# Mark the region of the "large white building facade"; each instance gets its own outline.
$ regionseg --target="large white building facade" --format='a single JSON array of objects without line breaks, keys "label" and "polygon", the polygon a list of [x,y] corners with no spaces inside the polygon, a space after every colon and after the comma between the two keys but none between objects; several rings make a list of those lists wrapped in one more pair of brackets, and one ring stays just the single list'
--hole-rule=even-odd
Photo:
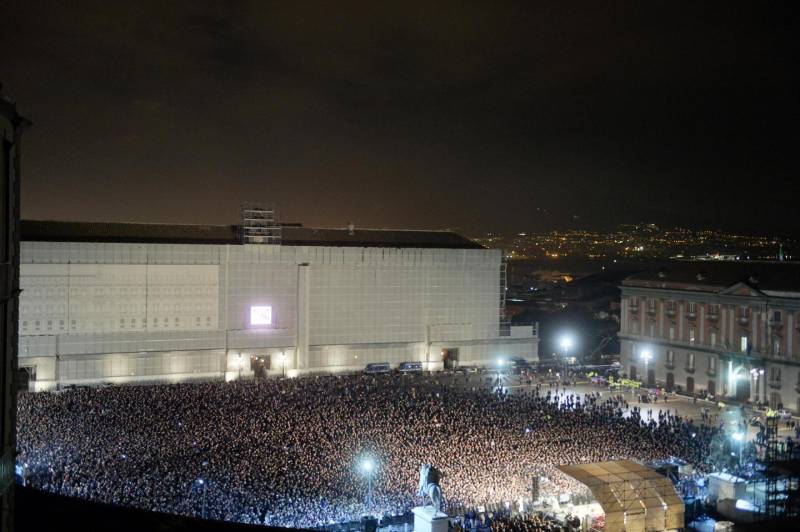
[{"label": "large white building facade", "polygon": [[19,366],[28,373],[31,390],[47,390],[66,385],[109,382],[176,381],[197,378],[225,378],[358,370],[373,362],[421,361],[425,369],[436,370],[461,364],[489,364],[501,357],[518,356],[535,361],[538,351],[537,327],[504,327],[501,318],[504,289],[501,251],[489,250],[451,232],[326,229],[281,227],[275,238],[246,238],[238,226],[187,226],[144,224],[99,224],[31,221],[22,223],[19,337]]},{"label": "large white building facade", "polygon": [[729,263],[689,262],[673,264],[660,270],[633,275],[622,283],[621,338],[622,369],[630,376],[648,384],[695,393],[707,392],[718,398],[735,398],[740,401],[764,404],[800,412],[800,264],[780,263]]}]

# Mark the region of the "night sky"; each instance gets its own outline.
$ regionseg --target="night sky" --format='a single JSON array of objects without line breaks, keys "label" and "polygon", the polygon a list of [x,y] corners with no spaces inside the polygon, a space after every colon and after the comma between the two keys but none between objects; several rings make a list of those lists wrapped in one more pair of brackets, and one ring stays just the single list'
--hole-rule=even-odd
[{"label": "night sky", "polygon": [[581,226],[593,228],[640,221],[793,236],[800,234],[797,189],[800,116],[797,39],[800,29],[791,2],[541,2],[362,2],[108,2],[46,2],[7,0],[0,4],[0,82],[34,124],[26,139],[22,217],[41,219],[235,224],[242,201],[275,201],[284,219],[310,225],[415,228],[455,228],[465,232],[537,230]]}]

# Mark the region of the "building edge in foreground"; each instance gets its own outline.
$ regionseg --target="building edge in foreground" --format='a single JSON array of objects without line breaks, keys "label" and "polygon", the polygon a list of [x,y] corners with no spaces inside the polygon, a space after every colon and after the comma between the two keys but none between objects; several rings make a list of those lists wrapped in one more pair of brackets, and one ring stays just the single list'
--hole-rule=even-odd
[{"label": "building edge in foreground", "polygon": [[13,529],[14,517],[14,471],[16,447],[16,394],[18,310],[19,280],[19,233],[20,189],[22,153],[22,135],[31,123],[18,113],[15,104],[0,93],[0,179],[0,214],[2,221],[0,232],[0,267],[2,271],[2,286],[0,290],[0,322],[2,326],[2,343],[0,357],[0,377],[2,409],[2,456],[0,460],[0,492],[2,496],[0,522],[0,530],[7,531]]}]

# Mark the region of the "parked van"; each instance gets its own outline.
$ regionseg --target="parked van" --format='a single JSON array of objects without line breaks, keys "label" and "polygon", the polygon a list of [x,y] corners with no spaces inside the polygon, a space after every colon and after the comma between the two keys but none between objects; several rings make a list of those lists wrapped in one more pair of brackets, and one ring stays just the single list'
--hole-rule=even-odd
[{"label": "parked van", "polygon": [[371,363],[366,366],[364,370],[364,374],[374,374],[387,373],[391,372],[391,368],[389,363],[385,362],[379,363]]},{"label": "parked van", "polygon": [[422,372],[422,363],[417,361],[409,361],[407,362],[402,362],[398,368],[399,373],[413,373]]}]

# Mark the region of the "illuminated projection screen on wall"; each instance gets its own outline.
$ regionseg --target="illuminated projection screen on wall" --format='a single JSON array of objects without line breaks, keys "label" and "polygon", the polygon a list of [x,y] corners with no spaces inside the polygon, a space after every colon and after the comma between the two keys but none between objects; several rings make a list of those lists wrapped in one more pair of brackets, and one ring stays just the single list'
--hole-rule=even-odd
[{"label": "illuminated projection screen on wall", "polygon": [[272,310],[271,306],[250,306],[250,326],[267,326],[272,324]]}]

